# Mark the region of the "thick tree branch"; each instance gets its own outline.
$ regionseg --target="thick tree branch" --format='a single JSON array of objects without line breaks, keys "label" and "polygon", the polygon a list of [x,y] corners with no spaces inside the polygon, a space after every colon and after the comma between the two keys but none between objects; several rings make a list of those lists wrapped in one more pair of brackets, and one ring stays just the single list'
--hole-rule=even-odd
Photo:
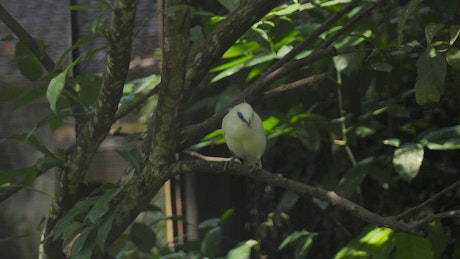
[{"label": "thick tree branch", "polygon": [[[114,116],[123,93],[123,89],[129,67],[131,45],[132,43],[132,34],[137,1],[123,0],[117,0],[113,5],[111,22],[107,34],[108,43],[107,64],[103,79],[102,85],[94,111],[91,115],[88,122],[80,127],[80,133],[77,138],[76,144],[67,160],[67,163],[60,174],[60,184],[56,194],[56,199],[53,204],[51,214],[48,220],[45,236],[49,235],[57,222],[67,210],[73,206],[80,196],[79,189],[81,183],[92,159],[100,144],[104,139],[108,133],[113,122]],[[59,244],[60,240],[54,241],[51,237],[45,241],[45,253],[51,258],[63,258],[62,250],[62,246]]]},{"label": "thick tree branch", "polygon": [[336,193],[288,179],[276,174],[264,170],[246,166],[238,163],[230,162],[214,162],[199,160],[187,160],[173,163],[170,168],[175,174],[190,173],[213,173],[220,174],[224,173],[228,174],[239,175],[253,178],[268,185],[279,187],[295,192],[300,196],[307,199],[316,198],[329,203],[335,207],[339,208],[364,221],[378,226],[391,228],[396,231],[400,231],[416,235],[425,235],[423,228],[424,226],[434,220],[450,217],[455,217],[459,215],[460,211],[456,210],[432,215],[415,222],[407,223],[395,217],[384,217],[370,211],[347,199],[340,196]]},{"label": "thick tree branch", "polygon": [[165,7],[168,11],[163,12],[164,24],[163,30],[164,34],[162,66],[162,79],[158,94],[158,104],[149,125],[148,134],[144,142],[144,163],[141,172],[136,172],[130,175],[125,174],[121,181],[122,193],[117,197],[122,205],[113,222],[111,231],[106,241],[110,245],[130,225],[135,218],[149,203],[154,196],[171,176],[171,172],[165,166],[175,160],[177,135],[180,128],[180,118],[186,70],[185,64],[188,57],[190,18],[190,9],[185,7],[187,0],[172,0],[165,2]]}]

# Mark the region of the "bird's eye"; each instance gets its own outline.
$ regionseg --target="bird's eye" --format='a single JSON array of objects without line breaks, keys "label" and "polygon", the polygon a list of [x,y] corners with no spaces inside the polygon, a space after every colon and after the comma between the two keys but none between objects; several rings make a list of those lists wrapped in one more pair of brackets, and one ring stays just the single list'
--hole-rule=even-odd
[{"label": "bird's eye", "polygon": [[238,117],[245,123],[248,123],[241,112],[237,112]]}]

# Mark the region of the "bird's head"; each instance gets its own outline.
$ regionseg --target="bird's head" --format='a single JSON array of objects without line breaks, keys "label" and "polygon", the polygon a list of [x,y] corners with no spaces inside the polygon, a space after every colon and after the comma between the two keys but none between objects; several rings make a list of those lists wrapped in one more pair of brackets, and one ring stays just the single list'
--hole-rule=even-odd
[{"label": "bird's head", "polygon": [[236,111],[236,113],[239,119],[249,127],[250,127],[254,116],[254,112],[252,108],[249,104],[245,103],[242,103],[232,108]]}]

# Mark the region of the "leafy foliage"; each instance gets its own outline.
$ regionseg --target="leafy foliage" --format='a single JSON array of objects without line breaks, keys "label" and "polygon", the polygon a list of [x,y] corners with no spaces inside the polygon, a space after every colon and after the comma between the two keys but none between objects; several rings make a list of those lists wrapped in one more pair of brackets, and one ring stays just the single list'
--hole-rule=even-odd
[{"label": "leafy foliage", "polygon": [[[332,190],[344,197],[359,201],[360,205],[373,211],[390,215],[401,213],[406,208],[427,199],[459,177],[457,156],[460,145],[460,125],[458,89],[460,64],[460,25],[455,24],[455,14],[439,16],[440,3],[412,0],[406,3],[399,1],[382,1],[368,16],[358,17],[359,13],[374,4],[366,1],[324,29],[301,51],[295,55],[294,62],[316,53],[338,34],[332,45],[338,53],[298,67],[275,81],[266,90],[276,89],[320,73],[328,75],[325,80],[313,82],[310,86],[296,87],[274,98],[266,99],[256,108],[262,116],[269,141],[264,163],[265,168],[294,180]],[[153,227],[157,222],[178,219],[164,215],[152,225],[134,223],[125,239],[134,245],[129,248],[113,249],[111,254],[126,255],[130,253],[167,258],[211,257],[250,258],[256,254],[262,256],[288,256],[294,258],[333,258],[438,258],[460,254],[453,237],[460,231],[458,220],[433,222],[427,226],[428,237],[419,237],[381,227],[367,226],[353,218],[337,212],[329,205],[315,199],[306,202],[293,192],[276,190],[267,186],[261,191],[248,192],[243,202],[260,217],[250,222],[237,222],[248,226],[245,240],[235,240],[227,236],[225,226],[232,223],[232,215],[236,210],[231,209],[218,218],[205,219],[197,227],[202,235],[200,240],[182,245],[179,251],[172,252],[158,244],[159,238]],[[248,85],[254,83],[269,67],[282,59],[320,29],[330,17],[338,13],[345,5],[340,1],[289,1],[273,10],[253,26],[225,52],[187,102],[185,115],[191,120],[223,108]],[[57,223],[50,238],[63,240],[72,247],[71,252],[74,258],[89,258],[95,246],[106,251],[106,240],[119,206],[113,200],[121,194],[118,186],[103,186],[75,204]],[[91,111],[96,101],[101,79],[99,75],[86,75],[70,80],[67,73],[80,61],[76,60],[59,73],[53,71],[43,78],[48,87],[22,96],[17,100],[19,106],[46,95],[55,117],[67,117],[69,106],[61,98],[68,84],[79,94],[77,102]],[[51,151],[38,142],[32,133],[10,137],[35,148],[44,155],[33,167],[0,171],[0,185],[8,185],[13,177],[25,175],[33,179],[38,172],[65,166],[61,153]],[[213,29],[227,19],[229,13],[238,7],[240,1],[219,0],[223,8],[219,15],[207,10],[194,9],[194,18],[199,21],[190,31],[192,50],[196,50]],[[158,74],[126,83],[120,106],[125,108],[162,83]],[[41,63],[26,46],[19,43],[16,47],[16,61],[23,75],[34,82],[42,78]],[[420,218],[434,211],[457,206],[459,193],[451,193],[447,200],[435,202],[411,216]],[[204,137],[193,149],[212,150],[225,142],[218,128]],[[117,151],[139,174],[143,166],[142,155],[138,149]],[[101,15],[90,25],[96,36],[83,39],[63,54],[58,65],[69,51],[104,34],[105,20]],[[151,112],[158,103],[153,99],[135,113],[146,123]],[[100,8],[89,6],[72,6],[71,10],[87,10]],[[125,137],[128,143],[146,134],[140,133]],[[14,89],[1,90],[11,94],[0,99],[11,100]],[[101,1],[104,11],[112,8],[108,1]],[[232,246],[223,248],[226,239],[232,239]],[[448,4],[458,9],[459,3],[449,0]],[[165,9],[164,13],[171,13],[176,9]],[[50,118],[41,124],[51,124]]]}]

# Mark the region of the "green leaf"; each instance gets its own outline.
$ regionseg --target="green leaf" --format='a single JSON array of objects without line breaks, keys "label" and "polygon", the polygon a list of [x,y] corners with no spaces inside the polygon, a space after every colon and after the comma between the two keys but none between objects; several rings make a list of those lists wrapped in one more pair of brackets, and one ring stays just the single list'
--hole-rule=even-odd
[{"label": "green leaf", "polygon": [[398,233],[395,237],[395,246],[396,246],[394,259],[405,259],[409,258],[426,259],[430,259],[434,258],[434,254],[432,246],[428,239],[412,235],[405,233]]},{"label": "green leaf", "polygon": [[212,258],[216,257],[217,254],[220,248],[220,245],[222,237],[222,231],[221,227],[215,227],[207,232],[201,243],[201,249],[203,256]]},{"label": "green leaf", "polygon": [[224,225],[234,212],[234,210],[235,209],[231,208],[227,210],[222,214],[222,216],[220,218],[219,225],[222,226]]},{"label": "green leaf", "polygon": [[97,222],[109,211],[111,203],[110,203],[113,198],[121,191],[118,187],[117,189],[113,189],[109,190],[100,197],[98,197],[97,201],[89,212],[88,215],[89,220],[93,223]]},{"label": "green leaf", "polygon": [[236,59],[233,60],[224,64],[218,66],[210,70],[210,72],[216,72],[224,70],[241,65],[252,59],[255,56],[251,55],[247,55],[240,58]]},{"label": "green leaf", "polygon": [[15,55],[16,61],[21,74],[25,76],[28,80],[34,81],[38,80],[41,76],[42,71],[42,67],[40,61],[26,45],[19,41],[16,46]]},{"label": "green leaf", "polygon": [[314,233],[310,233],[310,235],[309,235],[301,241],[299,241],[295,248],[294,257],[296,259],[302,259],[307,258],[308,253],[311,246],[313,242],[314,237],[318,234]]},{"label": "green leaf", "polygon": [[38,159],[36,164],[38,169],[43,172],[47,172],[49,170],[60,165],[60,161],[56,160],[56,158],[47,156],[43,157]]},{"label": "green leaf", "polygon": [[48,102],[49,100],[51,110],[55,113],[58,113],[57,108],[57,103],[60,96],[65,85],[66,81],[67,74],[74,66],[80,62],[80,56],[79,58],[69,65],[66,69],[51,80],[48,86],[46,95],[47,95]]},{"label": "green leaf", "polygon": [[65,72],[61,72],[55,77],[50,81],[47,91],[47,98],[50,104],[50,107],[53,112],[56,113],[58,112],[56,106],[59,98],[63,89],[64,89],[66,78],[67,73]]},{"label": "green leaf", "polygon": [[449,150],[460,149],[460,124],[455,126],[449,127],[434,131],[427,134],[420,140],[421,144],[426,146],[428,149],[435,150]]},{"label": "green leaf", "polygon": [[410,0],[405,7],[401,9],[400,15],[399,17],[397,30],[398,34],[398,45],[401,45],[403,42],[403,38],[404,36],[403,31],[406,23],[408,19],[416,9],[417,7],[423,0]]},{"label": "green leaf", "polygon": [[393,164],[397,173],[406,181],[410,181],[417,176],[422,163],[423,162],[424,152],[423,146],[419,144],[406,144],[396,149],[393,156]]},{"label": "green leaf", "polygon": [[95,244],[96,239],[97,235],[96,230],[97,232],[97,228],[93,226],[90,227],[83,230],[82,232],[78,237],[73,243],[71,250],[71,258],[82,259],[91,258],[92,250]]},{"label": "green leaf", "polygon": [[431,43],[433,39],[440,29],[441,29],[445,26],[442,24],[435,23],[431,23],[425,26],[425,34],[427,42],[427,46],[429,46]]},{"label": "green leaf", "polygon": [[47,156],[54,158],[55,160],[59,160],[55,155],[54,153],[50,151],[47,147],[40,143],[40,142],[36,137],[29,133],[30,134],[16,134],[9,137],[9,139],[13,139],[18,141],[24,144],[26,144],[32,147]]},{"label": "green leaf", "polygon": [[92,198],[87,198],[79,201],[58,221],[53,229],[53,234],[52,232],[53,241],[65,236],[69,238],[65,240],[65,243],[68,243],[73,240],[74,236],[71,236],[69,232],[70,231],[75,234],[74,230],[67,228],[81,216],[87,213],[89,209],[93,206],[96,201],[96,197],[90,197]]},{"label": "green leaf", "polygon": [[224,6],[229,12],[232,12],[239,6],[240,0],[218,0],[218,2]]},{"label": "green leaf", "polygon": [[359,236],[354,239],[337,253],[334,258],[337,259],[352,259],[363,258],[382,259],[393,258],[390,256],[395,245],[391,241],[393,231],[389,228],[371,227],[373,228],[368,228]]},{"label": "green leaf", "polygon": [[444,253],[444,252],[450,241],[449,237],[446,235],[446,231],[445,231],[440,223],[436,222],[431,222],[431,223],[427,225],[426,229],[428,234],[427,238],[428,238],[432,245],[434,256],[433,258],[441,258]]},{"label": "green leaf", "polygon": [[260,48],[260,46],[257,42],[251,41],[252,42],[238,43],[229,48],[223,55],[224,59],[237,57],[240,56],[246,56],[247,53],[250,52],[254,51]]},{"label": "green leaf", "polygon": [[460,49],[454,48],[450,48],[446,53],[446,59],[449,65],[453,67],[458,70],[460,70]]},{"label": "green leaf", "polygon": [[130,150],[116,150],[119,155],[120,155],[132,165],[134,166],[137,172],[140,172],[141,170],[141,166],[140,162],[141,156],[138,149],[136,148],[134,148]]},{"label": "green leaf", "polygon": [[340,179],[336,192],[340,195],[346,198],[348,198],[356,191],[358,187],[364,179],[366,175],[366,174],[371,168],[368,164],[364,164],[360,163],[359,164],[351,168],[345,172],[344,176]]},{"label": "green leaf", "polygon": [[199,44],[200,43],[204,41],[205,37],[203,33],[202,28],[201,26],[195,26],[190,29],[190,37],[191,41]]},{"label": "green leaf", "polygon": [[130,230],[130,238],[133,243],[142,251],[147,252],[149,252],[156,243],[156,236],[155,232],[153,232],[151,228],[145,224],[141,223],[133,223]]},{"label": "green leaf", "polygon": [[30,167],[26,168],[22,168],[13,170],[0,170],[0,185],[2,185],[8,182],[13,178],[19,176],[24,175],[35,174],[33,175],[37,174],[38,170],[38,168],[36,167]]},{"label": "green leaf", "polygon": [[416,63],[417,67],[417,74],[418,74],[414,88],[416,96],[416,100],[418,104],[425,104],[431,102],[438,102],[442,93],[444,89],[444,83],[447,67],[447,63],[443,56],[438,53],[435,49],[431,49],[421,54]]},{"label": "green leaf", "polygon": [[450,39],[449,43],[451,47],[452,46],[460,35],[460,25],[453,25],[449,27]]},{"label": "green leaf", "polygon": [[258,244],[258,242],[254,240],[249,240],[244,243],[231,250],[227,253],[226,259],[250,259],[251,257],[251,251],[252,247]]},{"label": "green leaf", "polygon": [[312,234],[306,230],[299,230],[301,231],[296,231],[292,233],[284,239],[278,248],[279,251],[283,249],[288,245],[294,243],[300,239],[306,237],[307,237]]}]

